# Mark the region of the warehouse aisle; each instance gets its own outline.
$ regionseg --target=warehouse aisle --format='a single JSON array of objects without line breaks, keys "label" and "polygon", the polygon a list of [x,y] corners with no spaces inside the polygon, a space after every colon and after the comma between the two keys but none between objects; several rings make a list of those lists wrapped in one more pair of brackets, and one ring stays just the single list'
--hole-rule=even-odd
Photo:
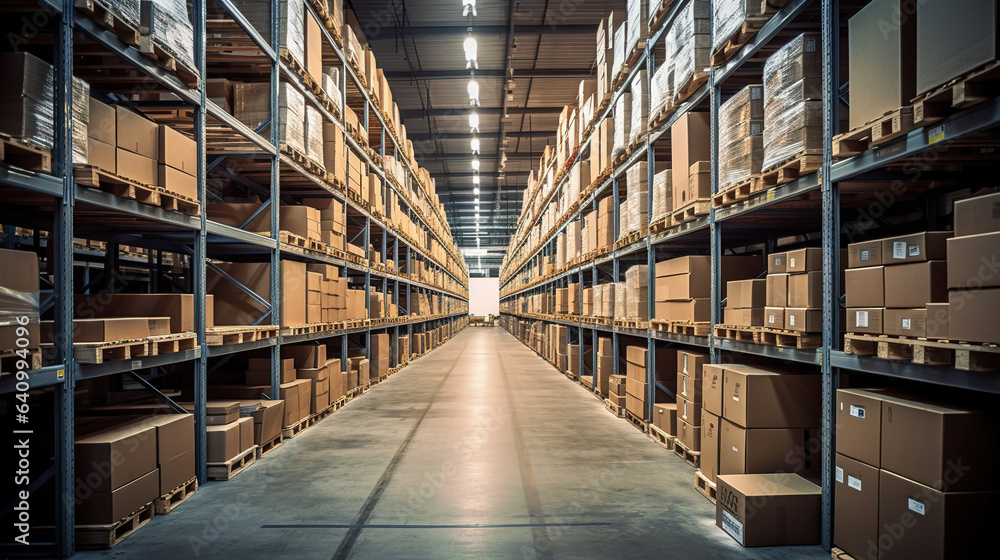
[{"label": "warehouse aisle", "polygon": [[283,446],[229,482],[209,483],[176,511],[156,519],[112,551],[82,553],[77,557],[149,560],[155,558],[255,558],[302,560],[417,558],[829,558],[818,548],[743,549],[714,525],[714,507],[693,488],[693,471],[686,463],[604,409],[602,404],[500,328],[471,328]]}]

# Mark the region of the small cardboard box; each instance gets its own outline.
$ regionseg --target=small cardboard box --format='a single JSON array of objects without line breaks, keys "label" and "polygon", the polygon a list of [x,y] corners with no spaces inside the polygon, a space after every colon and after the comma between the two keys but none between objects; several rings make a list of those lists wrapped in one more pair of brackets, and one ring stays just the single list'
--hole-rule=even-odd
[{"label": "small cardboard box", "polygon": [[879,334],[883,334],[883,315],[885,310],[881,308],[849,308],[847,311],[847,332],[854,333]]},{"label": "small cardboard box", "polygon": [[817,333],[822,332],[823,328],[822,321],[822,308],[799,308],[787,307],[784,314],[785,320],[784,329],[789,331],[809,333]]},{"label": "small cardboard box", "polygon": [[[869,558],[869,549],[877,550],[879,523],[878,519],[879,503],[879,469],[838,453],[836,457],[834,490],[835,502],[834,521],[834,544],[855,558]],[[874,557],[881,557],[876,553]]]},{"label": "small cardboard box", "polygon": [[694,426],[678,418],[678,432],[677,437],[681,444],[691,451],[700,451],[701,447],[701,428],[698,426]]},{"label": "small cardboard box", "polygon": [[197,175],[197,145],[194,140],[166,125],[158,125],[158,153],[157,158],[159,164],[165,165],[192,177]]},{"label": "small cardboard box", "polygon": [[763,326],[766,327],[776,329],[784,329],[785,321],[785,307],[765,307],[763,318]]},{"label": "small cardboard box", "polygon": [[788,273],[775,273],[766,275],[766,292],[765,305],[768,307],[779,307],[784,308],[787,304],[787,289],[789,277]]},{"label": "small cardboard box", "polygon": [[196,176],[188,174],[175,168],[160,163],[157,167],[157,185],[172,193],[194,200],[198,200],[198,185]]},{"label": "small cardboard box", "polygon": [[768,256],[768,264],[767,269],[768,275],[774,274],[778,274],[787,272],[787,253],[774,253]]},{"label": "small cardboard box", "polygon": [[[798,308],[821,308],[823,295],[823,279],[822,272],[818,271],[810,271],[799,274],[790,274],[787,279],[787,297],[786,306]],[[789,259],[791,263],[791,257]]]},{"label": "small cardboard box", "polygon": [[929,303],[938,303],[947,301],[948,297],[947,285],[948,275],[948,263],[942,260],[926,261],[896,266],[888,266],[884,268],[885,286],[889,287],[885,293],[885,308],[913,308],[924,307]]},{"label": "small cardboard box", "polygon": [[[116,115],[116,145],[120,149],[153,161],[154,168],[159,154],[158,135],[158,125],[144,116],[119,105],[115,107]],[[119,153],[119,167],[121,167],[121,157]]]},{"label": "small cardboard box", "polygon": [[653,416],[652,421],[654,426],[667,434],[672,436],[677,433],[677,403],[655,403],[653,406]]},{"label": "small cardboard box", "polygon": [[845,271],[845,283],[846,303],[848,308],[883,307],[885,303],[884,294],[884,266],[872,266],[863,268],[853,268]]},{"label": "small cardboard box", "polygon": [[837,393],[836,424],[837,439],[836,452],[873,466],[878,469],[881,465],[881,433],[883,396],[880,392],[862,389],[839,389]]},{"label": "small cardboard box", "polygon": [[[1000,231],[1000,192],[996,192],[954,202],[954,234],[956,238],[967,236]],[[92,111],[91,116],[91,124],[94,116]]]},{"label": "small cardboard box", "polygon": [[112,144],[109,144],[92,138],[88,138],[88,164],[103,170],[113,173],[117,173],[116,147]]},{"label": "small cardboard box", "polygon": [[822,248],[804,248],[786,252],[787,265],[786,263],[785,272],[790,273],[798,273],[822,270]]},{"label": "small cardboard box", "polygon": [[207,461],[210,463],[224,463],[234,458],[241,453],[241,426],[238,417],[236,421],[224,425],[214,426],[207,426]]},{"label": "small cardboard box", "polygon": [[148,187],[153,187],[158,186],[158,172],[156,159],[143,156],[118,147],[116,151],[116,162],[117,174],[121,176],[134,181]]},{"label": "small cardboard box", "polygon": [[694,427],[700,427],[701,423],[701,414],[702,406],[700,402],[696,402],[690,401],[678,395],[677,400],[677,418]]},{"label": "small cardboard box", "polygon": [[727,366],[725,371],[723,401],[723,417],[742,427],[751,428],[810,428],[820,424],[821,396],[819,375],[805,374],[778,373],[749,366]]},{"label": "small cardboard box", "polygon": [[116,123],[117,119],[115,108],[91,97],[89,100],[89,120],[87,130],[88,138],[113,146],[117,143]]},{"label": "small cardboard box", "polygon": [[821,471],[821,462],[818,455],[811,453],[810,449],[816,449],[819,445],[818,428],[771,428],[751,429],[743,428],[724,418],[721,422],[719,461],[719,474],[740,474],[782,472],[794,472],[809,478],[819,478]]},{"label": "small cardboard box", "polygon": [[945,260],[947,257],[946,240],[952,237],[952,232],[942,231],[938,232],[926,232],[889,238],[882,240],[882,264],[889,265],[937,260]]},{"label": "small cardboard box", "polygon": [[702,403],[702,384],[703,378],[697,378],[685,373],[677,372],[677,394],[678,398],[683,398],[691,402]]},{"label": "small cardboard box", "polygon": [[813,545],[820,543],[821,488],[796,474],[788,473],[772,474],[751,474],[719,475],[717,479],[718,491],[716,509],[716,524],[743,546],[768,546]]},{"label": "small cardboard box", "polygon": [[727,308],[764,308],[766,299],[766,279],[751,279],[743,280],[731,281],[727,283]]},{"label": "small cardboard box", "polygon": [[726,366],[719,364],[710,364],[706,363],[703,367],[702,390],[702,399],[703,409],[709,411],[712,415],[721,416],[723,411],[724,373]]},{"label": "small cardboard box", "polygon": [[882,241],[879,240],[848,244],[848,268],[852,269],[882,265],[882,255],[881,251]]}]

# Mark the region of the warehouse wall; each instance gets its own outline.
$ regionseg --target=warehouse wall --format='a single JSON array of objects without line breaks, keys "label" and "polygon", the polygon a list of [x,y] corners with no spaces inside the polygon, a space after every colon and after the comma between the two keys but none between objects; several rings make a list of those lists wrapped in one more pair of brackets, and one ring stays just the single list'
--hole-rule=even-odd
[{"label": "warehouse wall", "polygon": [[469,278],[470,302],[470,313],[473,315],[499,314],[499,278]]}]

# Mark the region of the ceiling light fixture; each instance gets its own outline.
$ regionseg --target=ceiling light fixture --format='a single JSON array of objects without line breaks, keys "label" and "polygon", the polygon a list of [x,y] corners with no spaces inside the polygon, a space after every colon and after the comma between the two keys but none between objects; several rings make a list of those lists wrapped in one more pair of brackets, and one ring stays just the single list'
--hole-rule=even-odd
[{"label": "ceiling light fixture", "polygon": [[475,195],[479,195],[480,194],[480,190],[479,187],[474,187],[474,189],[473,191]]},{"label": "ceiling light fixture", "polygon": [[471,163],[471,165],[474,171],[479,171],[480,169],[480,163],[479,159],[474,157],[474,158]]},{"label": "ceiling light fixture", "polygon": [[473,16],[477,16],[476,7],[476,0],[463,0],[463,17],[467,17],[471,14]]},{"label": "ceiling light fixture", "polygon": [[466,38],[463,44],[463,48],[465,53],[466,63],[466,69],[478,69],[477,60],[477,42],[475,38],[470,35],[470,36]]},{"label": "ceiling light fixture", "polygon": [[478,174],[475,174],[473,177],[473,184],[475,185],[479,185],[480,183],[480,178]]},{"label": "ceiling light fixture", "polygon": [[469,82],[467,88],[470,100],[470,106],[479,106],[480,103],[479,98],[479,86],[473,77]]},{"label": "ceiling light fixture", "polygon": [[469,125],[472,133],[479,133],[479,115],[474,111],[469,114]]},{"label": "ceiling light fixture", "polygon": [[480,152],[480,142],[478,138],[472,138],[471,143],[471,150],[473,154],[479,154]]},{"label": "ceiling light fixture", "polygon": [[475,204],[474,209],[477,213],[480,209],[478,204]]}]

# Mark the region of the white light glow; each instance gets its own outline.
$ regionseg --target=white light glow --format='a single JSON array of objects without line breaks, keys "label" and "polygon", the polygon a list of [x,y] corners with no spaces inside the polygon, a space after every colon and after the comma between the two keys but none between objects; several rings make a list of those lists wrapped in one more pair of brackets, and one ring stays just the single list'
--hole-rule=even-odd
[{"label": "white light glow", "polygon": [[474,187],[474,191],[473,191],[475,195],[479,195],[480,193],[480,189],[478,187]]},{"label": "white light glow", "polygon": [[480,162],[478,158],[474,158],[471,163],[472,168],[475,172],[480,170]]},{"label": "white light glow", "polygon": [[475,79],[471,79],[468,84],[467,88],[470,99],[470,105],[475,106],[479,106],[479,86]]},{"label": "white light glow", "polygon": [[479,154],[480,152],[480,142],[478,138],[473,138],[471,141],[471,150],[473,154]]},{"label": "white light glow", "polygon": [[469,114],[469,123],[470,129],[472,133],[479,133],[479,115],[474,111]]},{"label": "white light glow", "polygon": [[473,69],[477,68],[477,43],[476,39],[470,36],[471,37],[466,38],[463,44],[467,65],[467,69]]},{"label": "white light glow", "polygon": [[476,7],[476,0],[463,0],[463,17],[467,17],[471,14],[473,16],[477,16]]},{"label": "white light glow", "polygon": [[474,205],[474,209],[477,213],[480,209],[480,208],[478,204],[476,204]]}]

